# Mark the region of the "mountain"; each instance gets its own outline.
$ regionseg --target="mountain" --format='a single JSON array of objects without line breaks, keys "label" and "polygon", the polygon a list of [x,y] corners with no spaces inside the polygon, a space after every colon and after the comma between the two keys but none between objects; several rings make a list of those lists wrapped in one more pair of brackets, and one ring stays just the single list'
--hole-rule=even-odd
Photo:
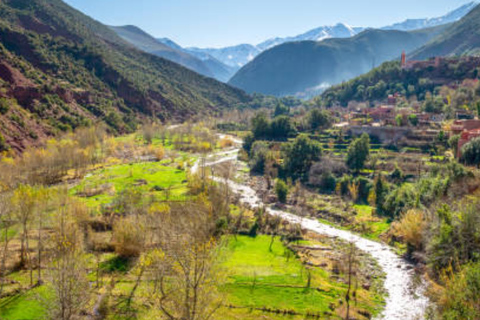
[{"label": "mountain", "polygon": [[478,5],[478,1],[473,1],[462,6],[452,11],[441,17],[434,18],[416,19],[409,19],[402,22],[393,24],[389,26],[384,27],[381,29],[388,30],[396,30],[407,31],[426,28],[447,24],[455,22],[459,20],[465,16],[473,9]]},{"label": "mountain", "polygon": [[[229,66],[237,69],[237,70],[249,62],[259,54],[264,51],[278,45],[289,42],[306,41],[320,41],[330,38],[348,38],[356,35],[367,29],[363,27],[352,27],[342,23],[332,26],[322,26],[311,30],[299,35],[287,37],[278,37],[267,40],[257,45],[244,44],[225,48],[188,48],[187,51],[199,57],[199,54],[207,54],[214,57],[221,62]],[[382,28],[384,30],[390,30],[409,31],[439,26],[457,21],[467,14],[478,4],[478,0],[464,5],[453,11],[441,17],[433,18],[415,19],[411,19]]]},{"label": "mountain", "polygon": [[363,28],[353,28],[345,24],[340,23],[334,26],[325,26],[314,29],[300,35],[294,37],[278,38],[269,39],[261,43],[256,46],[248,44],[244,44],[222,48],[200,48],[192,47],[185,49],[190,53],[202,59],[202,56],[206,54],[215,58],[225,64],[233,68],[235,72],[243,66],[254,59],[259,54],[264,51],[277,45],[289,42],[309,40],[318,41],[329,38],[341,38],[352,37],[365,29]]},{"label": "mountain", "polygon": [[212,71],[208,67],[208,66],[199,59],[182,51],[181,49],[176,49],[160,42],[156,39],[139,28],[135,26],[127,25],[129,26],[111,26],[110,28],[117,33],[120,37],[133,45],[139,49],[177,63],[196,72],[209,77],[215,77]]},{"label": "mountain", "polygon": [[269,49],[277,45],[282,44],[287,42],[306,41],[321,41],[325,39],[332,38],[347,38],[352,37],[365,30],[365,28],[359,27],[351,27],[342,23],[340,23],[334,26],[324,26],[311,30],[307,32],[294,37],[278,38],[270,39],[264,42],[257,45],[257,47],[262,51]]},{"label": "mountain", "polygon": [[310,41],[293,42],[282,44],[264,52],[236,73],[229,83],[248,92],[253,92],[278,96],[295,95],[301,97],[307,97],[317,94],[331,85],[342,82],[369,71],[376,65],[400,56],[402,50],[411,51],[420,47],[444,30],[444,26],[422,30],[409,32],[402,31],[369,29],[352,38],[338,39],[327,39],[320,42]]},{"label": "mountain", "polygon": [[200,113],[211,113],[252,100],[244,92],[210,78],[204,77],[177,64],[134,48],[109,28],[77,11],[60,0],[2,0],[0,7],[0,138],[14,149],[21,150],[30,144],[39,144],[44,138],[80,126],[105,123],[111,131],[126,132],[134,130],[141,119],[156,117],[162,119],[185,119]]},{"label": "mountain", "polygon": [[240,44],[240,45],[216,49],[217,48],[208,48],[204,49],[200,48],[192,47],[187,48],[188,52],[189,52],[198,56],[205,54],[207,54],[211,56],[225,64],[231,67],[239,69],[239,68],[255,58],[261,51],[253,45],[247,44]]},{"label": "mountain", "polygon": [[165,38],[157,38],[156,40],[170,47],[171,48],[179,50],[183,50],[183,48],[178,44],[172,40],[168,38],[164,37]]},{"label": "mountain", "polygon": [[205,66],[206,66],[218,81],[227,82],[234,74],[239,68],[228,65],[221,62],[209,54],[205,52],[192,51],[184,48],[175,42],[168,38],[157,38],[156,40],[165,45],[173,49],[182,51],[191,56],[202,61]]},{"label": "mountain", "polygon": [[476,55],[480,54],[480,6],[477,6],[467,15],[459,21],[455,23],[439,36],[412,54],[409,58],[414,59],[426,59],[435,56],[447,56],[470,55]]}]

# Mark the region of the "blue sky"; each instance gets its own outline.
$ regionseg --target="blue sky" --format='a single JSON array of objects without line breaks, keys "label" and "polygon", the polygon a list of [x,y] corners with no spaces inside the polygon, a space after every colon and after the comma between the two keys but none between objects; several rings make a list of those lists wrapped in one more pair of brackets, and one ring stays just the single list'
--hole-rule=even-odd
[{"label": "blue sky", "polygon": [[63,0],[97,20],[110,25],[119,25],[132,24],[140,27],[156,37],[169,37],[183,46],[219,47],[244,43],[256,44],[274,36],[293,36],[319,26],[342,22],[355,26],[378,27],[401,21],[407,18],[419,18],[440,16],[468,2],[468,0]]}]

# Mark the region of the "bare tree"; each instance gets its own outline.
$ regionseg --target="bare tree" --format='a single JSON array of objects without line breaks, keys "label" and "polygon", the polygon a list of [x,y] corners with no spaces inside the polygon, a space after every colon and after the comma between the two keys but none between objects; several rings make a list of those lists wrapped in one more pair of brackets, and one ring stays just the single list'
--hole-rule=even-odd
[{"label": "bare tree", "polygon": [[159,232],[160,242],[158,248],[152,255],[153,274],[156,280],[153,292],[153,296],[160,311],[168,320],[209,320],[221,306],[222,300],[216,289],[220,278],[216,263],[218,243],[212,236],[214,229],[214,223],[210,217],[211,211],[201,203],[176,205],[168,213],[163,216],[164,226]]},{"label": "bare tree", "polygon": [[356,277],[358,265],[357,254],[357,249],[354,243],[349,243],[347,252],[345,255],[344,259],[346,263],[346,271],[348,279],[347,280],[347,284],[348,288],[345,296],[346,304],[347,302],[346,320],[350,320],[350,303],[352,296],[356,297],[357,286],[353,284],[354,280],[356,283]]},{"label": "bare tree", "polygon": [[30,252],[29,241],[29,233],[37,208],[37,190],[33,187],[25,185],[21,185],[15,190],[12,201],[14,208],[14,214],[15,218],[21,227],[21,241],[20,262],[20,266],[24,267],[28,264],[30,271],[30,285],[33,285],[33,269]]},{"label": "bare tree", "polygon": [[82,233],[73,217],[74,213],[69,208],[69,202],[63,203],[55,218],[56,224],[54,229],[55,231],[52,237],[52,257],[49,275],[49,285],[51,286],[53,294],[52,298],[46,301],[49,318],[53,320],[68,320],[75,319],[87,304],[90,298],[89,290],[89,285],[86,273],[85,259],[83,249]]},{"label": "bare tree", "polygon": [[0,231],[3,235],[3,243],[1,260],[0,267],[0,275],[1,279],[0,286],[0,296],[2,293],[5,282],[6,264],[8,257],[9,248],[9,244],[11,240],[10,233],[10,227],[13,225],[10,199],[10,195],[6,194],[0,194]]}]

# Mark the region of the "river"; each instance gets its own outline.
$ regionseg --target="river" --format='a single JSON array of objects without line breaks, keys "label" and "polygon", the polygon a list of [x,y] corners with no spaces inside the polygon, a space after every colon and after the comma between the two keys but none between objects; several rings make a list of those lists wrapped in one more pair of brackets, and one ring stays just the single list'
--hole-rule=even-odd
[{"label": "river", "polygon": [[[382,269],[386,276],[384,284],[386,290],[388,294],[383,312],[376,318],[386,320],[412,320],[423,319],[428,303],[428,298],[424,295],[425,288],[425,284],[415,285],[415,273],[413,269],[414,266],[398,255],[386,244],[366,239],[354,233],[323,224],[316,220],[301,217],[284,211],[276,210],[262,203],[255,190],[245,184],[240,184],[233,181],[225,181],[225,179],[214,177],[212,178],[219,182],[228,184],[232,191],[239,196],[241,203],[254,209],[261,206],[265,207],[268,214],[279,216],[288,221],[300,224],[303,228],[320,234],[338,238],[355,244],[357,248],[371,255]],[[229,151],[210,155],[205,162],[205,166],[211,166],[222,163],[236,160],[237,149]],[[198,169],[198,162],[192,169],[194,173]],[[238,143],[238,139],[234,142]]]}]

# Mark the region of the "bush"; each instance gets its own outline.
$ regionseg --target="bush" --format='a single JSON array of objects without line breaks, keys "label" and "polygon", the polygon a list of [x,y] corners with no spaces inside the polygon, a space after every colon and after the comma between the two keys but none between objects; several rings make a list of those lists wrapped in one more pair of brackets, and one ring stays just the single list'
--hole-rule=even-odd
[{"label": "bush", "polygon": [[113,228],[113,239],[115,248],[115,252],[121,257],[127,258],[136,257],[140,256],[143,250],[145,240],[144,236],[145,236],[144,224],[140,222],[132,217],[125,217],[127,218],[122,218],[116,221]]},{"label": "bush", "polygon": [[9,150],[9,147],[3,135],[0,132],[0,152],[7,151]]},{"label": "bush", "polygon": [[441,315],[441,319],[446,320],[469,319],[480,319],[480,263],[466,265],[458,274],[457,274],[444,277],[445,286],[438,302]]},{"label": "bush", "polygon": [[416,207],[417,201],[417,194],[415,189],[413,185],[409,184],[405,184],[395,189],[386,196],[385,201],[383,208],[383,213],[392,218],[396,218],[403,212]]},{"label": "bush", "polygon": [[265,171],[265,164],[267,159],[269,148],[268,149],[268,144],[262,141],[256,141],[253,145],[251,149],[250,156],[251,159],[249,163],[250,168],[253,173],[255,173],[263,175]]},{"label": "bush", "polygon": [[10,101],[8,99],[4,98],[0,98],[0,114],[4,115],[5,114],[9,111],[10,107]]},{"label": "bush", "polygon": [[276,182],[275,189],[276,194],[279,202],[284,203],[288,202],[287,201],[288,192],[288,188],[286,184],[283,180],[278,179]]},{"label": "bush", "polygon": [[410,210],[403,214],[399,222],[395,222],[392,226],[393,234],[407,244],[408,251],[409,255],[415,251],[419,251],[423,249],[423,240],[424,234],[427,228],[427,224],[424,215],[422,211],[414,210]]}]

